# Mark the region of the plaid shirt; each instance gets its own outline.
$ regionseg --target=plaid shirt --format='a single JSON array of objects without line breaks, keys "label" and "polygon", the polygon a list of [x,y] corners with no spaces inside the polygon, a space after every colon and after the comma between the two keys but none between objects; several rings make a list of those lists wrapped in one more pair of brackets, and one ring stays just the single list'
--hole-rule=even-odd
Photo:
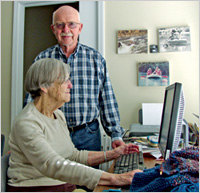
[{"label": "plaid shirt", "polygon": [[[120,118],[118,109],[118,105],[115,97],[106,66],[106,62],[104,58],[95,50],[82,44],[78,43],[77,47],[74,53],[73,52],[68,59],[58,44],[42,52],[36,57],[35,61],[44,58],[55,58],[61,60],[66,63],[70,64],[70,74],[71,80],[73,87],[70,92],[71,94],[71,98],[70,102],[66,103],[60,108],[65,115],[68,127],[73,127],[81,125],[92,121],[100,116],[102,125],[105,131],[112,139],[112,141],[116,140],[121,139],[122,134],[124,133],[124,129],[120,127]],[[32,100],[30,94],[27,93],[25,98],[24,105],[25,105]]]}]

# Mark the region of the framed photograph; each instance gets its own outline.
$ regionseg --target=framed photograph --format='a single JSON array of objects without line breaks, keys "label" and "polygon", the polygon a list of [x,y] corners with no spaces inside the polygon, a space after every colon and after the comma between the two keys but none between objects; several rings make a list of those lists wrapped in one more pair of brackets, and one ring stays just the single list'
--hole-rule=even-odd
[{"label": "framed photograph", "polygon": [[172,28],[162,28],[158,30],[159,36],[159,51],[162,52],[176,52],[187,51],[191,51],[190,34],[190,28],[188,27],[176,27]]},{"label": "framed photograph", "polygon": [[167,86],[170,84],[169,69],[169,62],[167,61],[163,61],[165,62],[147,62],[139,63],[138,66],[138,86]]},{"label": "framed photograph", "polygon": [[118,33],[118,39],[117,43],[118,49],[118,54],[137,54],[148,53],[148,31],[146,30],[119,30]]}]

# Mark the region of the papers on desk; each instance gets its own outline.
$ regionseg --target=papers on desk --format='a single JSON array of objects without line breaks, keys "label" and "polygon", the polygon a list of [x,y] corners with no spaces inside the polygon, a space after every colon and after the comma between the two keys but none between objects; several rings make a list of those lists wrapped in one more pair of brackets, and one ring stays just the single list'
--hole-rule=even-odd
[{"label": "papers on desk", "polygon": [[160,157],[161,157],[161,155],[160,151],[158,147],[156,148],[143,145],[142,146],[142,152],[145,153],[149,153],[150,154],[157,159]]},{"label": "papers on desk", "polygon": [[159,151],[159,148],[157,147],[153,148],[155,147],[151,147],[144,145],[142,145],[142,152],[145,153],[155,152]]},{"label": "papers on desk", "polygon": [[142,150],[142,153],[148,153],[150,154],[157,159],[162,156],[158,147],[154,147],[150,146],[146,143],[141,141],[142,142],[134,141],[134,144],[138,145],[141,152]]},{"label": "papers on desk", "polygon": [[139,146],[139,150],[143,152],[144,153],[148,153],[155,157],[156,159],[162,156],[161,155],[161,154],[159,149],[157,145],[156,147],[151,145],[153,144],[148,142],[150,141],[147,138],[149,137],[145,136],[141,137],[143,136],[139,137],[127,137],[122,139],[127,143],[133,143]]}]

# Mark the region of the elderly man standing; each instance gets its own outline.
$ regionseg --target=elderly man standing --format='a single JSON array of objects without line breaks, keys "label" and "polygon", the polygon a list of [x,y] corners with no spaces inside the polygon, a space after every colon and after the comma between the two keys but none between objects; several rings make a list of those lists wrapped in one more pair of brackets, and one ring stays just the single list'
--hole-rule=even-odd
[{"label": "elderly man standing", "polygon": [[[82,44],[78,42],[78,37],[82,30],[83,25],[80,21],[79,11],[69,6],[62,6],[53,13],[53,21],[51,28],[58,42],[58,44],[41,52],[35,59],[34,62],[42,58],[56,58],[70,65],[71,73],[71,80],[73,87],[71,90],[71,100],[69,103],[65,103],[61,108],[65,116],[73,143],[74,143],[76,148],[80,150],[86,150],[101,151],[101,137],[98,119],[99,115],[103,127],[105,131],[112,139],[112,147],[115,148],[124,144],[122,140],[122,136],[124,132],[124,129],[120,127],[120,119],[117,102],[114,93],[106,66],[106,62],[99,52],[94,49]],[[25,104],[27,104],[31,99],[30,95],[26,94]]]}]

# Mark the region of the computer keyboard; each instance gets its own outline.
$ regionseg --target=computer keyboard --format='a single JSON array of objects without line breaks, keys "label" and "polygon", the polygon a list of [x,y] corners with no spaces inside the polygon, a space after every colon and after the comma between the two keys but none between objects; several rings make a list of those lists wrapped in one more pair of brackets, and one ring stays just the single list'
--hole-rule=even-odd
[{"label": "computer keyboard", "polygon": [[136,169],[144,170],[145,168],[144,164],[144,160],[142,151],[141,151],[138,153],[136,152],[132,154],[122,155],[118,158],[116,160],[114,168],[114,173],[117,174],[125,173],[133,170]]}]

